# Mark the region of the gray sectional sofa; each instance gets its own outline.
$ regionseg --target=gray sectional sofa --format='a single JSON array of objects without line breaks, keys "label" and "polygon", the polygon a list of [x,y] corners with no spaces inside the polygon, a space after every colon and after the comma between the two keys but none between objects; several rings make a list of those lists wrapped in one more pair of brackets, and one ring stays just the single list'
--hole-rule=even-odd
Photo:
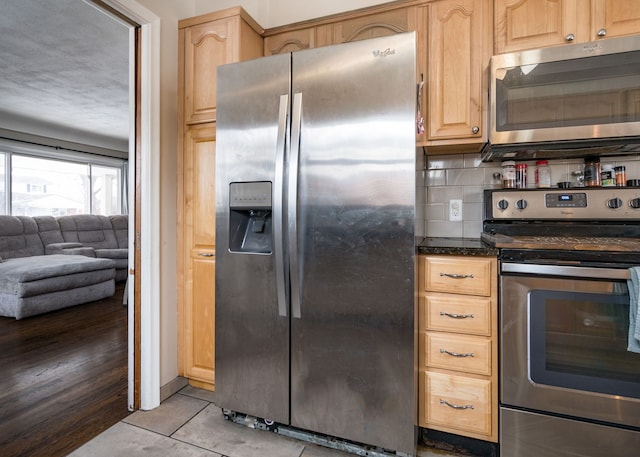
[{"label": "gray sectional sofa", "polygon": [[125,280],[127,276],[128,260],[127,244],[128,222],[127,216],[110,216],[82,215],[57,217],[45,216],[28,217],[0,215],[0,316],[13,317],[17,319],[101,299],[115,294],[115,280]]}]

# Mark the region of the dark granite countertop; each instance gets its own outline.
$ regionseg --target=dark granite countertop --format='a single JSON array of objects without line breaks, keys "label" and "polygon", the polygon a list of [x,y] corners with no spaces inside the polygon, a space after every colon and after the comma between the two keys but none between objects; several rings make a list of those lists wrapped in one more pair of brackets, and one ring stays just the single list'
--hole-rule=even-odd
[{"label": "dark granite countertop", "polygon": [[459,255],[482,256],[498,256],[498,249],[488,244],[479,238],[459,238],[437,237],[427,237],[416,239],[416,254],[441,255]]}]

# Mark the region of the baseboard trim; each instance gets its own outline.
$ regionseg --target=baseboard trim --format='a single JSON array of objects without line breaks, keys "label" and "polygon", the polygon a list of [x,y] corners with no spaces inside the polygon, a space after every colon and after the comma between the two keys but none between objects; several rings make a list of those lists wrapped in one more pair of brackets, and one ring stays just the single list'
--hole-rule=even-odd
[{"label": "baseboard trim", "polygon": [[162,402],[176,393],[189,384],[188,379],[180,376],[178,376],[171,381],[164,385],[160,389],[160,401]]}]

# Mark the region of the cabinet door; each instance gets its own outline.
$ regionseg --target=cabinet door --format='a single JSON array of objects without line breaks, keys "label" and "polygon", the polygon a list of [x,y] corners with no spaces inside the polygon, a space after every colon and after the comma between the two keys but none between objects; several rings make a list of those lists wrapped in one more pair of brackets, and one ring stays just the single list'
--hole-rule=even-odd
[{"label": "cabinet door", "polygon": [[183,240],[182,305],[182,332],[183,376],[213,385],[214,377],[214,317],[215,239],[215,124],[207,124],[190,128],[185,132],[183,166],[183,223],[181,228]]},{"label": "cabinet door", "polygon": [[184,58],[184,122],[188,124],[210,121],[214,121],[216,116],[216,70],[219,65],[237,60],[239,41],[233,34],[240,18],[234,17],[193,26],[183,29],[184,36],[182,42]]},{"label": "cabinet door", "polygon": [[428,140],[470,139],[475,142],[486,141],[486,111],[487,89],[483,86],[490,59],[490,13],[491,3],[487,0],[445,0],[429,4],[428,34],[427,135]]},{"label": "cabinet door", "polygon": [[592,27],[593,39],[609,37],[615,37],[640,33],[640,2],[637,0],[592,0],[593,4],[592,15]]},{"label": "cabinet door", "polygon": [[588,0],[495,0],[495,54],[510,52],[518,50],[560,45],[574,42],[590,40],[589,24],[590,18]]},{"label": "cabinet door", "polygon": [[333,44],[343,43],[386,36],[414,30],[414,20],[415,8],[411,7],[407,8],[406,7],[352,18],[347,18],[338,22],[333,25]]},{"label": "cabinet door", "polygon": [[265,38],[264,41],[264,52],[265,56],[298,51],[308,49],[315,48],[316,29],[313,27],[309,28],[282,32]]},{"label": "cabinet door", "polygon": [[425,354],[424,367],[438,368],[487,376],[492,376],[492,338],[462,335],[454,335],[442,332],[425,332]]},{"label": "cabinet door", "polygon": [[463,435],[486,440],[490,436],[495,435],[494,424],[492,420],[492,404],[498,400],[492,398],[493,389],[489,380],[431,372],[420,372],[420,384],[424,400],[419,409],[419,425],[428,428],[445,431],[452,433],[462,433]]}]

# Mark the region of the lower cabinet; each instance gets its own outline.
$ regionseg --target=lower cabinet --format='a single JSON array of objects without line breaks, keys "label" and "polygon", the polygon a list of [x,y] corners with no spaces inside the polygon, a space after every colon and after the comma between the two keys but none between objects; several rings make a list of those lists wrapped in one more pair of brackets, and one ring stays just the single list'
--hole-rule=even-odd
[{"label": "lower cabinet", "polygon": [[215,296],[215,176],[216,131],[215,122],[191,126],[185,130],[182,154],[179,161],[179,198],[180,204],[178,229],[179,261],[179,291],[180,296],[178,317],[179,359],[179,374],[189,379],[192,385],[210,390],[214,390]]},{"label": "lower cabinet", "polygon": [[465,256],[419,256],[419,388],[418,399],[419,426],[493,442],[498,442],[498,397],[497,378],[498,374],[497,345],[497,259],[493,257]]},{"label": "lower cabinet", "polygon": [[490,436],[492,431],[492,422],[491,397],[492,384],[491,380],[431,371],[424,371],[424,419],[429,428],[438,429],[487,440]]}]

